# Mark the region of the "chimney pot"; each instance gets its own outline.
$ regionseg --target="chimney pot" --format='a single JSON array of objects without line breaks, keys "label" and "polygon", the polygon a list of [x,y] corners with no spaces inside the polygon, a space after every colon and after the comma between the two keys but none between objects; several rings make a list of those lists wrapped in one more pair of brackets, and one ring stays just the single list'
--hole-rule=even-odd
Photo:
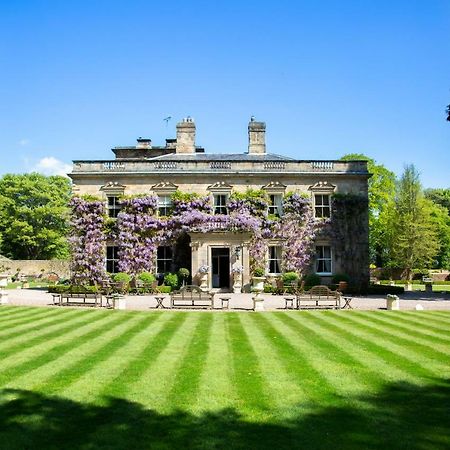
[{"label": "chimney pot", "polygon": [[265,122],[256,122],[254,116],[252,116],[248,125],[248,154],[266,154],[265,132],[266,126]]}]

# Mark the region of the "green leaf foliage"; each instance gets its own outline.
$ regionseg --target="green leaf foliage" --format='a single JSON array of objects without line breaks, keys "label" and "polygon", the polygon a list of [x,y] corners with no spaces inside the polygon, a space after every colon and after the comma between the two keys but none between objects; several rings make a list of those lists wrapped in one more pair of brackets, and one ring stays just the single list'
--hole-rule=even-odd
[{"label": "green leaf foliage", "polygon": [[68,257],[68,246],[66,238],[68,230],[68,217],[69,211],[67,206],[70,196],[70,180],[60,176],[46,176],[36,173],[29,174],[8,174],[0,178],[0,234],[2,238],[0,253],[13,259],[39,259],[64,258]]}]

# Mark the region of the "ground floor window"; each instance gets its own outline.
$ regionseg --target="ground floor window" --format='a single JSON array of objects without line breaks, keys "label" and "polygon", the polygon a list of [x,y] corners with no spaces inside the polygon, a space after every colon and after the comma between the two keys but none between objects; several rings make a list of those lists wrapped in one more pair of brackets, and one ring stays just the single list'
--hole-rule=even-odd
[{"label": "ground floor window", "polygon": [[269,253],[268,251],[269,259],[268,257],[269,267],[269,273],[276,274],[282,273],[281,272],[281,260],[282,250],[280,246],[270,246],[268,247]]},{"label": "ground floor window", "polygon": [[332,274],[332,256],[331,247],[327,245],[320,245],[316,247],[316,274]]},{"label": "ground floor window", "polygon": [[107,272],[112,273],[117,273],[118,271],[118,247],[116,246],[107,246],[106,251],[106,268]]},{"label": "ground floor window", "polygon": [[171,272],[172,261],[173,259],[173,254],[172,247],[168,246],[159,246],[157,250],[157,273],[164,273]]}]

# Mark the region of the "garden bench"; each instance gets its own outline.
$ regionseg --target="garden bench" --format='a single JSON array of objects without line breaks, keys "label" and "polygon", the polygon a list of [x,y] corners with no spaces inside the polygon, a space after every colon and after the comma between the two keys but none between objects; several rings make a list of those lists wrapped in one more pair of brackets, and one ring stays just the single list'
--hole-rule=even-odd
[{"label": "garden bench", "polygon": [[306,291],[297,296],[297,309],[306,308],[328,308],[341,309],[341,293],[337,291],[330,290],[327,286],[320,285],[312,287],[309,291]]},{"label": "garden bench", "polygon": [[198,307],[205,307],[212,310],[213,304],[213,295],[207,292],[202,291],[198,286],[187,285],[183,287],[178,291],[174,291],[170,296],[170,308],[181,307],[187,308]]},{"label": "garden bench", "polygon": [[102,307],[102,294],[97,293],[88,292],[90,293],[61,293],[59,303],[61,305],[68,305],[72,304],[78,306],[86,306],[88,305],[97,307],[98,305]]}]

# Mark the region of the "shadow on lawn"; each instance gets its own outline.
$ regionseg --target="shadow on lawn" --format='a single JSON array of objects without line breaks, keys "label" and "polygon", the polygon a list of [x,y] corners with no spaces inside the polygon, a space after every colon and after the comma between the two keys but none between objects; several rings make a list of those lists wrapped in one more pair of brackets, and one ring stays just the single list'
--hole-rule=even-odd
[{"label": "shadow on lawn", "polygon": [[140,405],[120,399],[110,398],[106,406],[87,405],[56,397],[48,397],[28,391],[18,390],[0,390],[0,446],[2,450],[21,449],[104,449],[189,448],[296,449],[300,448],[311,449],[439,449],[450,448],[450,381],[437,380],[435,385],[424,387],[407,384],[391,384],[375,397],[359,398],[361,406],[324,408],[283,423],[246,422],[235,410],[224,410],[218,413],[208,413],[198,417],[181,411],[166,416],[144,408]]}]

